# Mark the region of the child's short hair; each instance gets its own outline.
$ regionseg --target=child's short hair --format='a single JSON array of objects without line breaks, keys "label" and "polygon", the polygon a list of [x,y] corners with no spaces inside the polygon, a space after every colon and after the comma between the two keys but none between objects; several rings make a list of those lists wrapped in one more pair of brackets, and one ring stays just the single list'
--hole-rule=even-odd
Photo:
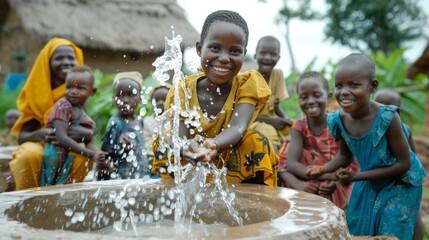
[{"label": "child's short hair", "polygon": [[113,81],[113,86],[117,86],[115,85],[120,81],[124,79],[129,79],[137,83],[140,87],[141,89],[143,82],[143,78],[141,73],[136,71],[132,71],[128,72],[121,72],[117,74],[116,75]]},{"label": "child's short hair", "polygon": [[329,85],[327,80],[321,73],[314,71],[309,71],[304,73],[300,76],[300,77],[296,85],[296,92],[298,91],[298,87],[300,83],[306,79],[312,78],[320,80],[322,82],[323,86],[328,93],[329,93]]},{"label": "child's short hair", "polygon": [[77,65],[79,66],[75,66],[70,69],[69,73],[75,72],[78,73],[82,73],[87,72],[91,75],[91,79],[94,80],[94,75],[93,71],[89,66],[85,65]]},{"label": "child's short hair", "polygon": [[371,79],[371,80],[375,78],[375,66],[371,58],[370,59],[367,55],[360,53],[352,53],[344,58],[338,63],[337,68],[343,65],[351,65],[360,67],[364,70],[368,72]]},{"label": "child's short hair", "polygon": [[156,90],[163,88],[167,89],[168,90],[170,89],[172,85],[168,83],[164,83],[166,84],[159,84],[153,87],[153,89],[151,91],[149,97],[150,95],[150,99],[153,99],[153,96]]},{"label": "child's short hair", "polygon": [[208,15],[205,21],[201,32],[200,39],[201,43],[203,42],[207,35],[209,29],[214,22],[219,21],[227,22],[232,23],[242,28],[246,36],[245,42],[245,46],[247,46],[248,42],[249,32],[248,27],[246,22],[242,16],[236,12],[227,10],[218,10]]},{"label": "child's short hair", "polygon": [[265,36],[259,39],[256,47],[256,50],[260,49],[259,48],[260,43],[264,41],[272,41],[276,42],[279,48],[279,52],[280,50],[280,45],[281,47],[280,41],[275,37],[270,35],[266,35],[268,36]]}]

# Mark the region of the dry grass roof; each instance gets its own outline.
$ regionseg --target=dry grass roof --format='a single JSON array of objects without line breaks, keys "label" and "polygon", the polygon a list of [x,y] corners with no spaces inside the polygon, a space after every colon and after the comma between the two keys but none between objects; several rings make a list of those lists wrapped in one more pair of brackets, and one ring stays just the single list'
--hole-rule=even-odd
[{"label": "dry grass roof", "polygon": [[183,38],[182,47],[194,46],[199,34],[186,18],[183,9],[173,0],[9,0],[11,7],[16,10],[21,18],[24,29],[31,34],[46,41],[53,37],[63,37],[71,40],[80,46],[97,49],[105,49],[135,51],[139,52],[154,51],[160,52],[164,50],[164,38],[173,36],[171,28],[174,25],[174,32],[181,35]]}]

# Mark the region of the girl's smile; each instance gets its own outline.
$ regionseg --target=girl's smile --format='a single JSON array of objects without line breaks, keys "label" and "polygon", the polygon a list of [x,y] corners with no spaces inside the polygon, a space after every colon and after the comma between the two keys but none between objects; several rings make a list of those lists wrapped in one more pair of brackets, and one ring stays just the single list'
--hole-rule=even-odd
[{"label": "girl's smile", "polygon": [[210,26],[210,30],[205,38],[201,42],[197,42],[196,46],[197,48],[197,53],[201,58],[201,65],[209,80],[214,84],[223,85],[229,81],[239,72],[242,67],[246,50],[245,46],[246,36],[242,28],[232,23],[220,21],[214,23]]}]

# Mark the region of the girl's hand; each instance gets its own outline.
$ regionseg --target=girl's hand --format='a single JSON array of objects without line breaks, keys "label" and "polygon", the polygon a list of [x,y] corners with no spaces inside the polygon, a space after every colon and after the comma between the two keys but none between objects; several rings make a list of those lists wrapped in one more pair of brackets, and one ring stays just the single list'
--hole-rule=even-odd
[{"label": "girl's hand", "polygon": [[54,145],[58,145],[58,142],[56,138],[55,131],[53,128],[45,128],[38,131],[37,136],[40,140],[45,142],[49,142]]},{"label": "girl's hand", "polygon": [[101,175],[105,174],[109,174],[117,171],[116,167],[109,163],[107,165],[103,165],[99,164],[97,167],[98,172],[99,176],[101,173]]},{"label": "girl's hand", "polygon": [[135,149],[136,145],[136,141],[133,139],[136,137],[134,132],[125,132],[121,134],[119,138],[119,142],[120,144],[126,152],[131,151],[129,150]]},{"label": "girl's hand", "polygon": [[278,97],[277,96],[274,100],[274,104],[276,108],[279,104],[280,102],[280,101]]},{"label": "girl's hand", "polygon": [[208,163],[214,161],[216,158],[218,154],[218,143],[213,139],[206,139],[203,144],[203,145],[207,150],[206,154],[206,158],[204,159],[204,163]]},{"label": "girl's hand", "polygon": [[109,165],[109,162],[106,156],[107,156],[107,152],[97,150],[94,154],[92,158],[93,160],[101,166],[104,167]]},{"label": "girl's hand", "polygon": [[200,146],[194,139],[189,140],[190,143],[188,147],[183,149],[182,152],[183,159],[184,158],[193,165],[196,165],[197,162],[203,161],[206,157],[206,152],[209,150],[205,150],[205,148]]},{"label": "girl's hand", "polygon": [[300,183],[296,185],[296,189],[299,190],[304,191],[310,193],[317,194],[318,190],[319,190],[319,186],[316,184],[311,182],[305,181],[300,181]]},{"label": "girl's hand", "polygon": [[276,117],[278,118],[273,118],[270,120],[270,124],[277,130],[281,130],[288,126],[291,126],[292,124],[290,120],[284,118]]},{"label": "girl's hand", "polygon": [[333,194],[333,193],[337,188],[337,182],[335,181],[327,180],[322,183],[319,188],[319,194],[323,196],[329,196]]},{"label": "girl's hand", "polygon": [[308,165],[306,169],[306,176],[312,179],[315,179],[319,177],[325,173],[326,172],[324,166],[316,165]]},{"label": "girl's hand", "polygon": [[336,176],[339,181],[344,182],[353,182],[356,174],[355,172],[345,169],[340,169],[336,171]]}]

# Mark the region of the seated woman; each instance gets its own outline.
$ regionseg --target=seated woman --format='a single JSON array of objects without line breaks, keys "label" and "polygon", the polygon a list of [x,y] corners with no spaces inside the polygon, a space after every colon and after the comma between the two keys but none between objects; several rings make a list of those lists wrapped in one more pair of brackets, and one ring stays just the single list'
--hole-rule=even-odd
[{"label": "seated woman", "polygon": [[[44,47],[40,52],[36,60],[27,80],[17,101],[17,105],[22,114],[15,124],[13,130],[18,136],[19,147],[12,154],[12,160],[9,164],[16,186],[16,190],[38,187],[39,183],[42,163],[42,159],[45,141],[50,141],[55,144],[56,140],[55,138],[54,129],[44,127],[50,112],[56,101],[65,95],[65,79],[68,72],[72,67],[83,64],[83,53],[75,44],[68,40],[59,38],[52,38]],[[87,158],[76,154],[72,164],[70,175],[67,183],[81,182],[89,171],[92,169],[92,162],[87,162]],[[94,133],[90,130],[81,126],[69,126],[68,133],[70,137],[79,142],[83,142]]]}]

